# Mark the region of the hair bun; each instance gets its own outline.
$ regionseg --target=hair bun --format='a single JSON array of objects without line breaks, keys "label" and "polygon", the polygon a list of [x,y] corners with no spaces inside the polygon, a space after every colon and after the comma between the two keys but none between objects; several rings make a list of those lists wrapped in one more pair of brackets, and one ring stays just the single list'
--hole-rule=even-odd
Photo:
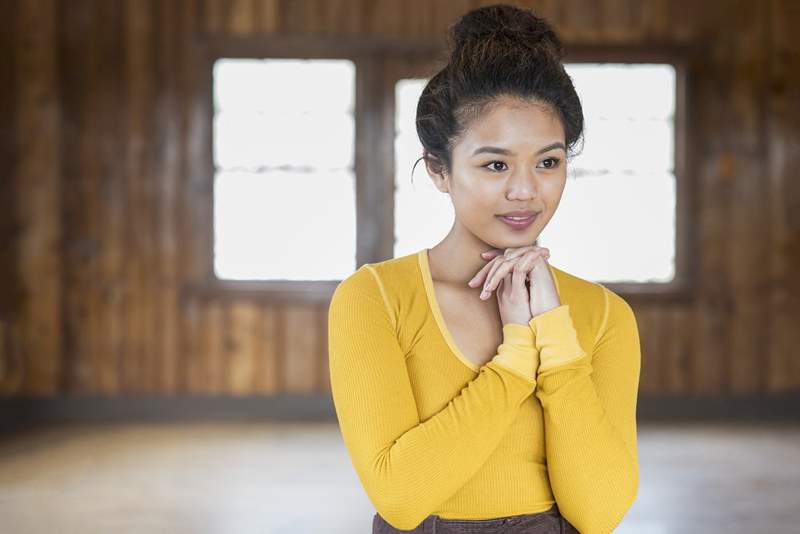
[{"label": "hair bun", "polygon": [[561,42],[551,24],[531,10],[504,4],[495,4],[474,9],[465,13],[447,28],[447,40],[451,47],[449,61],[425,84],[417,104],[416,128],[423,150],[423,158],[430,174],[442,175],[452,173],[454,148],[475,120],[479,120],[487,109],[504,97],[511,97],[529,104],[544,105],[558,117],[564,130],[564,138],[568,157],[574,154],[573,149],[583,136],[583,113],[580,99],[562,61]]},{"label": "hair bun", "polygon": [[488,42],[501,42],[530,49],[543,49],[552,53],[560,60],[563,55],[562,43],[552,27],[543,17],[537,15],[531,10],[504,4],[496,4],[478,8],[467,13],[450,28],[450,37],[453,48],[453,54],[460,54],[462,49],[483,46]]}]

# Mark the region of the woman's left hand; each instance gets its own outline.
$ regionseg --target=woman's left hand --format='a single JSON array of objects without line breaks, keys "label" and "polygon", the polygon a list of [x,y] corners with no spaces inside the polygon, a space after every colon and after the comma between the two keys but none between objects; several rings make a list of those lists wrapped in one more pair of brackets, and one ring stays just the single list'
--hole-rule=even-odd
[{"label": "woman's left hand", "polygon": [[[530,305],[532,318],[536,316],[557,307],[561,304],[552,274],[547,264],[549,251],[530,273]],[[481,254],[484,259],[490,260],[499,255],[504,254],[510,259],[538,247],[531,245],[523,247],[503,250],[497,249],[491,249]],[[494,274],[490,270],[489,279],[486,283],[487,288],[494,288],[496,284],[489,283]]]}]

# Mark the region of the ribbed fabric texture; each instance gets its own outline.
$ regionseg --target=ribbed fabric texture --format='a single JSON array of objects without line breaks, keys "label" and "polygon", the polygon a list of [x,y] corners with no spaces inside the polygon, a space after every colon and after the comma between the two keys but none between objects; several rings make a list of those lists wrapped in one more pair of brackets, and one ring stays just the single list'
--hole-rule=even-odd
[{"label": "ribbed fabric texture", "polygon": [[426,248],[417,253],[363,266],[337,286],[330,304],[328,322],[331,390],[343,440],[365,492],[382,518],[400,530],[412,530],[432,513],[448,519],[484,519],[545,511],[556,501],[562,515],[583,534],[611,533],[635,500],[638,488],[638,464],[635,414],[640,368],[640,344],[633,309],[620,297],[600,284],[586,281],[551,266],[562,305],[535,317],[527,324],[503,325],[503,340],[493,358],[480,368],[464,357],[444,324],[433,287]]}]

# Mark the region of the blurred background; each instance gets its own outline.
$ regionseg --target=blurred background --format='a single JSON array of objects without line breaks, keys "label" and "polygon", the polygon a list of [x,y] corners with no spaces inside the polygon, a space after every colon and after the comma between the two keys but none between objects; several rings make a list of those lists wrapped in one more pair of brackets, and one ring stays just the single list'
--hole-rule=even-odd
[{"label": "blurred background", "polygon": [[[446,61],[446,28],[469,9],[493,2],[459,0],[3,0],[0,26],[0,386],[0,532],[369,533],[374,511],[356,476],[340,437],[330,394],[327,359],[327,307],[336,284],[363,264],[400,256],[437,244],[453,224],[452,208],[415,160],[422,155],[414,127],[417,98],[425,83]],[[534,9],[554,26],[566,45],[565,64],[585,105],[585,149],[569,163],[568,183],[558,212],[538,241],[551,249],[553,266],[608,286],[632,304],[640,328],[642,365],[638,410],[641,483],[637,500],[616,531],[630,534],[800,532],[800,31],[800,2],[793,0],[544,0],[513,3]]]}]

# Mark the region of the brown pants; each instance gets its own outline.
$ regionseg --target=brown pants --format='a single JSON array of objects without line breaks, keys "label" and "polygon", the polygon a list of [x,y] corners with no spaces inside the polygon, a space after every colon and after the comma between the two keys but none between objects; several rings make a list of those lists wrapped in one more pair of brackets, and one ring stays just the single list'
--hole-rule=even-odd
[{"label": "brown pants", "polygon": [[372,534],[412,533],[417,534],[485,534],[579,534],[578,530],[562,517],[555,503],[549,510],[539,513],[512,516],[481,520],[444,519],[436,515],[430,515],[413,530],[399,530],[392,526],[376,513],[373,519]]}]

